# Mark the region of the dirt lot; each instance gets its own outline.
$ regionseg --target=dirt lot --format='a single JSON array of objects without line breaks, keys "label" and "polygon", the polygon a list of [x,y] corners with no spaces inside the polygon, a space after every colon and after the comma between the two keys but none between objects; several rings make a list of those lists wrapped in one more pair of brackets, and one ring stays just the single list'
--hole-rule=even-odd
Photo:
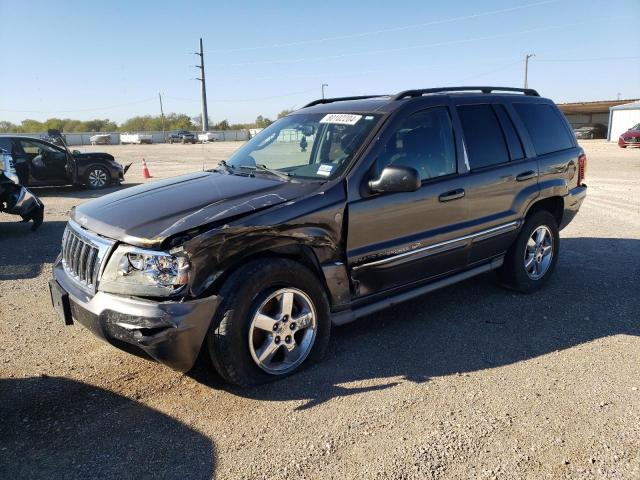
[{"label": "dirt lot", "polygon": [[[640,149],[620,149],[603,141],[584,142],[589,159],[587,182],[591,189],[578,217],[562,234],[562,250],[556,274],[544,291],[524,297],[498,288],[490,273],[335,330],[326,361],[276,384],[248,390],[229,389],[201,364],[186,376],[104,344],[80,326],[64,327],[50,306],[47,286],[69,208],[102,193],[56,188],[38,190],[46,205],[46,222],[36,234],[6,215],[0,221],[0,478],[287,478],[334,479],[491,478],[640,478]],[[122,163],[135,162],[124,186],[142,182],[140,161],[144,157],[156,178],[197,170],[229,155],[239,144],[84,147],[112,152]]]}]

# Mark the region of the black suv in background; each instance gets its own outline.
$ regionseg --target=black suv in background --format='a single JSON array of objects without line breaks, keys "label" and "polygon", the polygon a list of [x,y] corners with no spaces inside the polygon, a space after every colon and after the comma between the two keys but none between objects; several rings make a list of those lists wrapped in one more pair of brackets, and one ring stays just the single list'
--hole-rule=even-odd
[{"label": "black suv in background", "polygon": [[49,136],[58,139],[59,145],[41,139],[19,136],[0,135],[0,148],[10,153],[14,159],[16,172],[22,185],[27,186],[80,185],[93,189],[105,188],[111,184],[120,184],[124,179],[124,175],[130,165],[125,167],[116,161],[113,156],[107,153],[92,152],[82,153],[76,150],[70,152],[61,136]]},{"label": "black suv in background", "polygon": [[190,143],[194,144],[198,141],[195,135],[189,131],[183,130],[177,130],[170,133],[167,138],[168,143]]},{"label": "black suv in background", "polygon": [[136,349],[177,370],[190,370],[202,347],[208,352],[216,369],[229,383],[251,385],[288,375],[306,363],[320,359],[327,348],[332,324],[342,324],[414,297],[494,269],[502,284],[522,292],[534,292],[546,283],[557,264],[561,230],[574,218],[587,192],[583,183],[587,160],[563,115],[551,100],[540,98],[535,90],[491,87],[459,87],[405,91],[391,96],[368,96],[317,100],[266,128],[215,170],[189,174],[123,190],[80,205],[71,214],[50,284],[53,304],[68,324],[77,321],[117,347]]}]

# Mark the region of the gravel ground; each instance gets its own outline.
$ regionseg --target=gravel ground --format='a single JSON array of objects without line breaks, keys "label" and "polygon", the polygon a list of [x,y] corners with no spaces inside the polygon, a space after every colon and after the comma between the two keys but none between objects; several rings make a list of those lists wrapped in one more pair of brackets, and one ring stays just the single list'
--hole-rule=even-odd
[{"label": "gravel ground", "polygon": [[[603,141],[587,141],[589,194],[576,220],[562,232],[562,250],[555,276],[543,291],[526,297],[499,288],[489,273],[334,330],[326,361],[280,382],[249,390],[232,390],[210,373],[204,360],[187,376],[103,344],[80,326],[64,327],[50,306],[47,285],[69,208],[101,194],[61,187],[37,190],[46,205],[46,222],[36,234],[7,215],[0,218],[0,478],[164,478],[277,479],[586,478],[640,478],[640,173],[640,149],[620,149]],[[154,177],[165,177],[202,168],[228,156],[239,144],[101,146],[82,149],[111,151],[123,163],[135,162],[124,186],[142,182],[140,161],[144,156]]]}]

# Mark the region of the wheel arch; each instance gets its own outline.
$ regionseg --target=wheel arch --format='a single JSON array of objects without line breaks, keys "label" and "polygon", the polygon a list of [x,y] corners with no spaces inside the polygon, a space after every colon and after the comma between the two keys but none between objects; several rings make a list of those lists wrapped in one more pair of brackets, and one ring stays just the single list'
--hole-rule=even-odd
[{"label": "wheel arch", "polygon": [[246,254],[237,255],[233,258],[226,261],[224,267],[220,269],[213,282],[202,292],[198,293],[198,296],[205,296],[217,293],[231,275],[244,265],[250,262],[262,259],[285,259],[297,262],[307,268],[315,275],[326,294],[330,304],[340,303],[343,294],[337,293],[342,285],[335,287],[336,275],[327,267],[321,264],[317,253],[312,246],[302,243],[294,241],[253,251]]},{"label": "wheel arch", "polygon": [[558,227],[561,225],[564,212],[564,198],[561,196],[552,196],[540,199],[539,199],[530,205],[525,217],[525,221],[537,212],[542,210],[547,211],[553,215],[556,220]]}]

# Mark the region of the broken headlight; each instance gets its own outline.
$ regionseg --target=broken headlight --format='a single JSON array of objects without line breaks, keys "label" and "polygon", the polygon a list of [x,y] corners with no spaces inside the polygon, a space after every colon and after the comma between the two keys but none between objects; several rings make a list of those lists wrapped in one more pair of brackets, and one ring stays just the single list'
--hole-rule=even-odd
[{"label": "broken headlight", "polygon": [[151,250],[142,249],[130,246],[120,245],[111,256],[100,280],[99,289],[105,292],[128,295],[151,296],[169,296],[179,294],[188,283],[190,265],[186,256]]}]

